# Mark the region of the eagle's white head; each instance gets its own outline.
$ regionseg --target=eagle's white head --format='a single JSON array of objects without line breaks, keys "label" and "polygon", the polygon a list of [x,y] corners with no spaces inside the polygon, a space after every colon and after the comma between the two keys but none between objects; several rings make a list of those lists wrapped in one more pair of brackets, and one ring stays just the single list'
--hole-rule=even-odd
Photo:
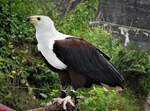
[{"label": "eagle's white head", "polygon": [[44,45],[46,41],[47,43],[48,41],[53,39],[54,40],[62,39],[63,37],[63,39],[67,37],[68,37],[68,35],[61,33],[58,31],[56,29],[54,25],[54,23],[51,18],[47,17],[49,16],[36,15],[35,16],[31,16],[27,17],[27,21],[34,25],[36,29],[36,36],[38,43],[43,42]]},{"label": "eagle's white head", "polygon": [[41,33],[49,32],[53,33],[56,32],[55,25],[54,27],[54,23],[48,16],[34,15],[36,16],[31,16],[27,17],[27,21],[28,21],[34,25],[36,29],[36,32],[43,32]]}]

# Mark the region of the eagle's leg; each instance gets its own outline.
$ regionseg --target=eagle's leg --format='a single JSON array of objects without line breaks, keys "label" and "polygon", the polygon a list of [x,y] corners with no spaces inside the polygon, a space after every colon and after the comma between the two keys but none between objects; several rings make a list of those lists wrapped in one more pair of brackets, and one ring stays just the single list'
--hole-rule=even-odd
[{"label": "eagle's leg", "polygon": [[65,91],[63,87],[62,90],[60,92],[59,97],[61,98],[65,98],[67,96],[66,91],[66,89]]},{"label": "eagle's leg", "polygon": [[59,97],[61,98],[65,98],[67,94],[66,93],[67,86],[70,84],[70,79],[67,71],[63,71],[59,73],[59,76],[62,87],[60,93]]},{"label": "eagle's leg", "polygon": [[[77,101],[81,98],[77,98],[76,93],[76,92],[73,88],[72,90],[72,86],[70,92],[69,91],[67,96],[66,91],[67,90],[61,90],[61,92],[60,97],[54,99],[53,103],[57,103],[57,105],[61,105],[62,103],[64,111],[73,111],[75,109],[77,111],[79,111],[79,102]],[[68,105],[69,103],[72,108],[72,110],[68,110],[68,106],[67,108]],[[63,89],[66,89],[68,87],[63,87]]]},{"label": "eagle's leg", "polygon": [[79,111],[79,101],[80,97],[79,99],[76,94],[77,94],[76,90],[72,88],[69,94],[70,95],[72,99],[74,99],[75,106],[75,110],[78,111]]},{"label": "eagle's leg", "polygon": [[75,103],[76,105],[76,98],[77,100],[76,91],[73,89],[71,89],[69,93],[69,94],[73,99],[74,97]]},{"label": "eagle's leg", "polygon": [[58,98],[54,98],[53,103],[56,104],[58,105],[56,106],[61,106],[63,110],[64,111],[73,111],[73,110],[75,107],[75,105],[73,101],[71,96],[69,95],[67,95],[67,86],[69,85],[66,85],[62,84],[62,89],[61,87],[62,91],[61,89],[60,94]]},{"label": "eagle's leg", "polygon": [[80,107],[79,103],[79,100],[83,98],[77,97],[76,89],[77,90],[79,88],[81,88],[85,86],[87,79],[85,76],[79,73],[73,72],[75,71],[70,70],[69,72],[70,76],[72,89],[70,90],[70,94],[73,99],[74,99],[75,105],[75,109],[78,111],[79,111],[79,105]]}]

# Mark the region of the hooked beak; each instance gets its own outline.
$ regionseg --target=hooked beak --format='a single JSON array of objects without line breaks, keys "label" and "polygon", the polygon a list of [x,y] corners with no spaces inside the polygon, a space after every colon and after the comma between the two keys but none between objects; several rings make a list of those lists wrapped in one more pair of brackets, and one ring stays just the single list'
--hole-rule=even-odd
[{"label": "hooked beak", "polygon": [[30,16],[26,18],[26,21],[29,22],[31,21],[31,17]]},{"label": "hooked beak", "polygon": [[37,16],[30,16],[26,18],[26,21],[29,22],[34,25],[37,25],[39,21],[37,20]]}]

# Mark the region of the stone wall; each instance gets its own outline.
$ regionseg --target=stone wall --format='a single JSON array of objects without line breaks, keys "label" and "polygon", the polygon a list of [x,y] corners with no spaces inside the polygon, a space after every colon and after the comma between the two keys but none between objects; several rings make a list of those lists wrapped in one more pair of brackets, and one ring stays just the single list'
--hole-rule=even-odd
[{"label": "stone wall", "polygon": [[[108,29],[111,25],[111,33],[118,36],[122,37],[122,35],[124,36],[125,40],[125,42],[129,42],[130,40],[141,46],[149,48],[150,46],[149,44],[150,40],[150,0],[100,0],[100,4],[98,22],[96,23],[93,22],[93,24],[97,23],[102,25],[106,28]],[[124,43],[124,45],[127,45],[129,43]],[[119,26],[117,25],[115,24],[119,24]],[[102,22],[99,21],[104,21]],[[113,24],[108,24],[111,23]],[[126,27],[127,26],[129,27]]]},{"label": "stone wall", "polygon": [[126,25],[130,26],[131,25],[135,27],[142,28],[150,29],[150,0],[101,0],[101,7],[100,11],[101,11],[103,15],[103,19],[108,22],[112,22],[124,25]]}]

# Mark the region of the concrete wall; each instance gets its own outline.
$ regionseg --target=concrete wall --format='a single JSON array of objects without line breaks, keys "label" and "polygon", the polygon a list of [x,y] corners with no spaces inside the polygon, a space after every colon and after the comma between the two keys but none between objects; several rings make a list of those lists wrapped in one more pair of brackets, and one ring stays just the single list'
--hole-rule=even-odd
[{"label": "concrete wall", "polygon": [[[100,15],[98,20],[106,22],[109,22],[127,26],[138,27],[134,29],[122,26],[117,26],[113,24],[103,23],[102,22],[99,24],[103,24],[103,26],[108,27],[106,26],[110,27],[111,24],[111,30],[112,34],[119,36],[124,36],[126,42],[132,41],[136,44],[140,45],[140,47],[145,47],[149,48],[150,46],[150,31],[148,30],[144,30],[136,29],[139,28],[146,29],[150,29],[150,0],[100,0],[100,11],[99,9]],[[126,45],[125,43],[124,45]]]},{"label": "concrete wall", "polygon": [[131,25],[136,27],[150,29],[150,0],[101,0],[101,8],[100,10],[103,14],[104,19],[107,21],[116,23],[130,26]]}]

